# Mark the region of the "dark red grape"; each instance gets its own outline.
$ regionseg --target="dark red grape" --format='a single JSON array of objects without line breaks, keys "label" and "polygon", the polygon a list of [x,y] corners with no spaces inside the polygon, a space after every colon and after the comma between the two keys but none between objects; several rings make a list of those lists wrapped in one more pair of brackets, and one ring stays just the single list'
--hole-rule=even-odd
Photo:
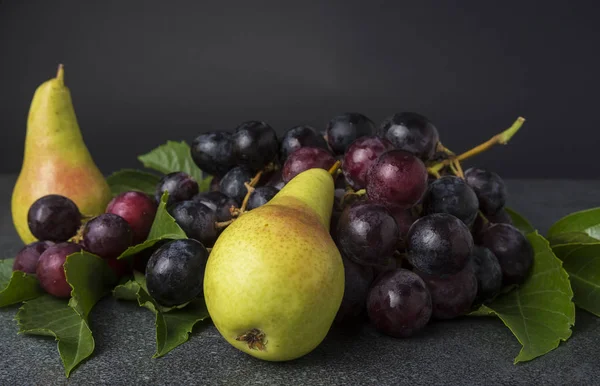
[{"label": "dark red grape", "polygon": [[205,247],[198,241],[189,239],[171,241],[157,249],[152,255],[148,262],[145,275],[148,292],[159,304],[168,307],[180,305],[192,300],[202,293],[204,273],[209,254]]},{"label": "dark red grape", "polygon": [[167,206],[178,202],[188,200],[198,193],[199,189],[198,184],[191,176],[183,172],[173,172],[162,177],[157,185],[155,195],[155,200],[159,203],[165,190],[169,192]]},{"label": "dark red grape", "polygon": [[462,220],[468,227],[472,226],[478,213],[479,203],[476,195],[472,188],[461,178],[454,176],[443,176],[430,184],[422,200],[423,211],[424,215],[436,213],[448,213]]},{"label": "dark red grape", "polygon": [[188,237],[197,240],[207,247],[211,247],[217,239],[218,233],[215,223],[217,222],[215,212],[205,205],[195,201],[191,200],[177,203],[167,209],[168,211]]},{"label": "dark red grape", "polygon": [[28,225],[31,232],[37,239],[58,242],[66,241],[76,235],[78,229],[81,223],[82,216],[74,202],[65,196],[54,194],[50,194],[37,199],[30,207],[28,213]]},{"label": "dark red grape", "polygon": [[328,150],[328,146],[323,136],[318,133],[317,130],[309,126],[297,126],[290,129],[286,132],[281,140],[280,151],[280,161],[284,163],[288,156],[296,150],[302,147],[307,147],[320,148]]},{"label": "dark red grape", "polygon": [[41,254],[50,246],[54,245],[54,243],[49,241],[38,241],[28,244],[21,248],[17,254],[13,264],[13,271],[19,271],[32,274],[35,274],[37,265],[39,259]]},{"label": "dark red grape", "polygon": [[146,240],[152,226],[157,209],[156,202],[144,193],[136,191],[128,191],[120,194],[113,198],[107,206],[106,213],[111,213],[119,216],[126,220],[130,227],[133,233],[133,243],[138,244]]},{"label": "dark red grape", "polygon": [[345,278],[345,288],[343,298],[339,309],[335,318],[335,323],[339,325],[347,325],[357,322],[365,310],[366,306],[366,301],[370,286],[373,280],[373,268],[360,265],[344,257],[343,259]]},{"label": "dark red grape", "polygon": [[107,213],[98,216],[87,222],[83,230],[82,244],[85,250],[106,259],[111,258],[116,258],[129,247],[133,244],[133,232],[126,220],[115,214]]},{"label": "dark red grape", "polygon": [[232,199],[240,206],[244,198],[247,193],[247,189],[244,183],[248,183],[252,180],[253,176],[252,172],[248,168],[238,166],[230,170],[220,181],[220,191]]},{"label": "dark red grape", "polygon": [[267,165],[271,162],[276,161],[279,149],[279,145],[276,134],[272,127],[264,122],[256,121],[247,121],[237,127],[232,137],[234,157],[238,165],[245,166],[254,171],[262,170]]},{"label": "dark red grape", "polygon": [[222,176],[235,165],[235,158],[233,152],[233,146],[231,134],[227,132],[208,132],[197,136],[192,143],[191,150],[191,156],[196,165],[204,172],[216,176]]},{"label": "dark red grape", "polygon": [[117,279],[117,280],[128,275],[132,273],[132,268],[127,260],[121,260],[114,258],[108,258],[110,259],[105,259],[106,263],[113,272]]},{"label": "dark red grape", "polygon": [[67,256],[82,250],[81,246],[77,244],[68,242],[63,242],[48,247],[40,256],[36,270],[36,275],[41,287],[48,293],[56,297],[67,298],[71,296],[71,287],[66,280],[64,266]]},{"label": "dark red grape", "polygon": [[348,148],[343,159],[342,170],[346,181],[353,189],[358,190],[366,188],[366,178],[367,172],[370,167],[377,159],[381,154],[389,150],[393,149],[392,143],[385,139],[375,136],[365,136],[355,140]]},{"label": "dark red grape", "polygon": [[388,210],[383,205],[367,201],[358,201],[344,209],[338,221],[337,239],[340,250],[350,259],[357,263],[364,265],[383,265],[387,257],[392,255],[398,243],[398,228],[396,222]]},{"label": "dark red grape", "polygon": [[502,270],[503,281],[503,285],[520,284],[524,283],[530,271],[533,264],[534,254],[533,249],[529,241],[518,229],[511,225],[507,224],[493,224],[485,229],[481,235],[481,245],[489,249],[497,258]]},{"label": "dark red grape", "polygon": [[288,158],[284,164],[282,170],[282,180],[287,183],[297,175],[304,171],[314,168],[321,168],[327,170],[332,167],[335,162],[335,159],[328,150],[319,148],[303,147],[289,154]]},{"label": "dark red grape", "polygon": [[421,217],[411,227],[408,234],[408,253],[407,257],[411,265],[421,272],[434,275],[455,274],[462,270],[468,261],[473,249],[473,238],[467,226],[457,218],[447,213],[438,213]]},{"label": "dark red grape", "polygon": [[481,304],[492,298],[501,290],[502,284],[502,272],[501,267],[495,255],[487,248],[479,246],[475,246],[471,258],[471,266],[476,277],[478,286],[477,295],[474,301],[475,304]]},{"label": "dark red grape", "polygon": [[507,193],[504,182],[499,175],[493,172],[478,168],[470,168],[464,172],[466,182],[472,187],[478,198],[479,202],[479,207],[485,215],[493,215],[505,206]]},{"label": "dark red grape", "polygon": [[358,138],[364,136],[369,136],[375,134],[376,128],[374,124],[370,119],[363,115],[358,113],[346,113],[332,118],[326,127],[326,133],[329,146],[335,154],[344,154],[352,142]]},{"label": "dark red grape", "polygon": [[404,112],[392,116],[383,121],[380,127],[380,135],[386,138],[393,143],[396,148],[408,151],[425,161],[429,160],[435,153],[439,139],[439,135],[435,126],[424,116],[413,112]]},{"label": "dark red grape", "polygon": [[279,191],[279,190],[271,186],[263,186],[254,189],[254,190],[250,195],[249,200],[247,206],[247,210],[251,210],[259,207],[265,204],[271,200]]},{"label": "dark red grape", "polygon": [[427,182],[428,172],[423,162],[412,154],[402,150],[392,150],[382,154],[377,160],[369,169],[367,173],[367,184],[366,189],[368,197],[372,200],[380,202],[386,205],[395,205],[404,208],[409,208],[416,204],[421,199],[427,188]]},{"label": "dark red grape", "polygon": [[216,221],[221,222],[227,221],[231,219],[232,215],[230,209],[238,206],[237,202],[233,199],[221,192],[204,192],[194,196],[193,201],[195,201],[205,205],[210,209],[215,212],[216,217]]},{"label": "dark red grape", "polygon": [[410,209],[404,209],[393,205],[391,206],[387,206],[387,208],[392,215],[397,224],[398,230],[398,242],[397,249],[402,250],[406,249],[407,243],[408,233],[410,228],[416,219],[413,215]]},{"label": "dark red grape", "polygon": [[266,179],[265,186],[272,186],[279,190],[281,190],[286,183],[283,181],[281,169],[278,169],[270,174],[268,178]]},{"label": "dark red grape", "polygon": [[403,338],[409,337],[422,330],[429,321],[432,313],[432,303],[431,296],[424,282],[416,273],[403,269],[397,269],[386,272],[374,281],[367,298],[367,310],[369,318],[377,330],[394,337]]}]

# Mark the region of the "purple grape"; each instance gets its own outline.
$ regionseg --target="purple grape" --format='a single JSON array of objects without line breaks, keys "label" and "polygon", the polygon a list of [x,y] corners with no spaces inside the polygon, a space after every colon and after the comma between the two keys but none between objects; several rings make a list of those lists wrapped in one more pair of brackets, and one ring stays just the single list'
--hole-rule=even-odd
[{"label": "purple grape", "polygon": [[386,205],[393,205],[405,208],[409,208],[415,205],[421,199],[427,188],[427,180],[428,174],[427,169],[422,161],[410,153],[402,150],[392,150],[382,154],[377,160],[369,169],[367,173],[367,184],[366,189],[368,197],[374,201],[380,202]]},{"label": "purple grape", "polygon": [[445,275],[441,276],[435,275],[430,275],[420,272],[416,272],[424,281],[431,295],[433,311],[432,316],[437,319],[452,319],[465,314],[470,311],[473,302],[477,293],[477,280],[471,265],[467,265],[459,272],[452,275]]},{"label": "purple grape", "polygon": [[363,266],[355,263],[349,259],[343,258],[345,278],[345,288],[343,298],[339,309],[335,318],[335,323],[339,325],[347,325],[356,323],[364,312],[366,307],[366,301],[373,278],[373,269],[367,266]]},{"label": "purple grape", "polygon": [[133,243],[138,244],[146,240],[152,226],[157,210],[157,205],[155,201],[146,194],[138,191],[128,191],[120,194],[113,198],[107,206],[106,213],[111,213],[119,216],[126,220],[130,227],[133,233]]},{"label": "purple grape", "polygon": [[276,134],[272,127],[265,123],[260,121],[247,121],[237,127],[232,137],[233,147],[233,154],[238,165],[245,166],[255,172],[262,169],[270,163],[277,160],[279,145]]},{"label": "purple grape", "polygon": [[217,222],[224,222],[230,220],[232,216],[230,209],[238,206],[237,202],[223,193],[214,191],[212,192],[205,192],[194,196],[193,201],[203,204],[213,211],[215,213]]},{"label": "purple grape", "polygon": [[216,176],[222,176],[235,165],[235,160],[233,152],[233,146],[231,133],[226,132],[208,132],[197,136],[192,143],[191,150],[191,156],[196,165],[204,172]]},{"label": "purple grape", "polygon": [[471,265],[477,280],[477,295],[474,301],[475,304],[481,304],[493,298],[501,290],[502,284],[502,269],[495,255],[487,248],[479,246],[475,246],[471,258]]},{"label": "purple grape", "polygon": [[83,230],[82,244],[85,250],[106,259],[117,257],[133,244],[133,232],[126,220],[115,214],[107,213],[98,216],[87,222]]},{"label": "purple grape", "polygon": [[435,126],[424,116],[413,112],[403,112],[405,113],[396,114],[389,118],[383,121],[379,130],[380,135],[388,139],[398,149],[405,150],[415,155],[424,161],[431,159],[435,153],[439,139],[439,135]]},{"label": "purple grape", "polygon": [[244,183],[249,183],[253,179],[253,175],[251,171],[244,167],[237,166],[230,170],[220,181],[220,191],[234,200],[239,207],[247,193],[247,189]]},{"label": "purple grape", "polygon": [[355,140],[348,148],[343,159],[342,168],[343,174],[347,182],[353,189],[358,190],[366,188],[366,178],[367,172],[370,167],[377,159],[381,154],[389,150],[393,149],[392,143],[385,139],[375,136],[365,136]]},{"label": "purple grape", "polygon": [[511,225],[507,224],[493,224],[485,229],[481,235],[481,245],[489,249],[497,258],[502,270],[503,281],[503,285],[518,285],[524,283],[532,268],[534,257],[534,251],[529,241],[518,229]]},{"label": "purple grape", "polygon": [[464,172],[466,182],[472,187],[478,198],[479,202],[479,207],[485,215],[493,215],[503,208],[506,202],[507,192],[504,182],[499,175],[493,172],[477,168],[470,168]]},{"label": "purple grape", "polygon": [[209,191],[220,191],[220,180],[221,178],[217,176],[213,176],[209,187]]},{"label": "purple grape", "polygon": [[333,166],[335,162],[335,158],[326,150],[320,148],[302,147],[289,155],[288,158],[284,164],[282,170],[282,178],[284,182],[288,182],[300,173],[313,168],[321,168],[327,170]]},{"label": "purple grape", "polygon": [[56,297],[67,298],[71,296],[71,287],[66,280],[64,266],[67,256],[82,250],[80,245],[68,242],[63,242],[48,247],[40,256],[36,270],[36,275],[41,287],[48,293]]},{"label": "purple grape", "polygon": [[480,243],[482,232],[488,227],[494,224],[505,224],[514,225],[511,217],[502,207],[499,211],[492,215],[485,215],[485,219],[480,215],[476,216],[476,218],[472,227],[472,232],[474,239],[476,243]]},{"label": "purple grape", "polygon": [[407,245],[408,233],[410,228],[415,220],[415,216],[412,214],[410,209],[404,209],[400,207],[394,206],[387,206],[387,208],[393,217],[396,222],[398,229],[398,242],[397,249],[402,250],[406,249]]},{"label": "purple grape", "polygon": [[472,226],[477,216],[478,212],[479,203],[476,195],[472,188],[461,178],[454,176],[444,176],[431,183],[428,188],[423,198],[422,205],[424,214],[443,213],[448,213],[462,220],[468,227]]},{"label": "purple grape", "polygon": [[81,223],[82,216],[74,202],[65,196],[55,194],[51,194],[39,198],[30,207],[28,213],[28,225],[31,232],[37,239],[58,242],[66,241],[76,235],[78,229]]},{"label": "purple grape", "polygon": [[317,130],[309,126],[297,126],[290,129],[286,132],[281,140],[280,151],[280,161],[284,163],[288,156],[296,150],[302,147],[307,147],[320,148],[328,150],[328,145],[323,136],[317,132]]},{"label": "purple grape", "polygon": [[277,170],[272,172],[269,176],[265,178],[265,186],[272,186],[279,190],[281,190],[286,183],[283,180],[282,175],[282,171],[283,170],[279,169]]},{"label": "purple grape", "polygon": [[183,172],[173,172],[162,177],[156,187],[155,198],[159,204],[164,191],[169,191],[167,206],[181,201],[188,200],[198,193],[199,189],[198,184],[191,176]]},{"label": "purple grape", "polygon": [[217,239],[218,233],[216,226],[216,213],[207,206],[192,200],[177,203],[167,209],[168,211],[188,237],[196,240],[200,242],[206,247],[211,247]]},{"label": "purple grape", "polygon": [[24,246],[24,247],[19,250],[14,261],[13,266],[13,271],[19,271],[32,274],[35,274],[38,261],[42,253],[49,247],[55,244],[50,241],[37,241]]},{"label": "purple grape", "polygon": [[384,272],[372,285],[367,298],[367,310],[369,318],[377,330],[394,337],[403,338],[409,337],[422,330],[429,321],[432,313],[432,303],[431,296],[424,281],[416,274],[403,268]]},{"label": "purple grape", "polygon": [[383,265],[386,258],[392,255],[398,243],[398,228],[396,222],[390,212],[382,205],[367,201],[358,201],[344,209],[339,219],[336,234],[339,247],[345,256],[357,263],[364,265]]},{"label": "purple grape", "polygon": [[449,275],[457,273],[465,267],[473,250],[473,238],[467,226],[457,218],[449,214],[443,213],[438,213],[421,217],[411,227],[408,234],[408,253],[407,258],[411,265],[421,272],[433,275]]},{"label": "purple grape", "polygon": [[271,186],[264,186],[253,189],[254,190],[250,195],[247,207],[247,210],[251,210],[259,207],[265,204],[271,200],[279,191],[279,190]]},{"label": "purple grape", "polygon": [[352,142],[358,138],[364,136],[369,136],[375,134],[376,129],[374,124],[370,119],[363,115],[358,113],[346,113],[332,118],[327,126],[326,133],[328,144],[335,154],[344,154]]}]

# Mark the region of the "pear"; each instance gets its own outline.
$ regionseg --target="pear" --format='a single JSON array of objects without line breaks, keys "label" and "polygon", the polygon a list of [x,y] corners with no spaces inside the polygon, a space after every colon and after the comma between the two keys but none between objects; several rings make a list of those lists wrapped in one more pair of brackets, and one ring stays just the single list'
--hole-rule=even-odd
[{"label": "pear", "polygon": [[340,306],[344,290],[344,269],[341,256],[329,232],[329,227],[334,195],[334,182],[330,174],[322,169],[310,169],[297,175],[267,204],[243,214],[224,230],[211,251],[204,276],[204,296],[210,316],[221,335],[232,345],[242,351],[260,359],[272,361],[292,360],[308,353],[320,344],[328,332]]},{"label": "pear", "polygon": [[24,157],[21,171],[13,190],[11,203],[13,222],[17,231],[23,242],[27,244],[36,240],[30,231],[27,222],[27,213],[33,202],[44,195],[59,194],[67,197],[74,201],[84,216],[93,216],[103,213],[111,197],[111,192],[105,178],[95,164],[83,140],[72,103],[70,92],[64,83],[64,69],[60,64],[56,77],[41,84],[37,89],[32,100],[27,122]]}]

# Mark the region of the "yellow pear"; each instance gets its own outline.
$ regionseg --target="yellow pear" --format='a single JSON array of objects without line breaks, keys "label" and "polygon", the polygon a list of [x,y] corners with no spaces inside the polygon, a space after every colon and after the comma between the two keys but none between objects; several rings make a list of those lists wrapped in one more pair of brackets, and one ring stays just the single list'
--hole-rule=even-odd
[{"label": "yellow pear", "polygon": [[103,213],[111,197],[111,191],[104,177],[95,164],[83,140],[72,103],[70,92],[64,83],[64,70],[61,64],[56,77],[41,84],[37,89],[33,97],[28,117],[24,156],[21,171],[13,191],[11,205],[13,222],[18,233],[25,244],[36,240],[29,230],[27,222],[27,213],[33,202],[44,195],[59,194],[67,197],[74,201],[83,215],[92,216]]},{"label": "yellow pear", "polygon": [[273,361],[291,360],[307,354],[320,344],[328,333],[342,300],[344,289],[344,268],[340,254],[329,233],[329,227],[334,195],[333,177],[324,169],[311,169],[297,175],[267,204],[243,214],[223,231],[211,251],[204,276],[204,295],[210,316],[221,335],[232,345],[242,351],[261,359]]}]

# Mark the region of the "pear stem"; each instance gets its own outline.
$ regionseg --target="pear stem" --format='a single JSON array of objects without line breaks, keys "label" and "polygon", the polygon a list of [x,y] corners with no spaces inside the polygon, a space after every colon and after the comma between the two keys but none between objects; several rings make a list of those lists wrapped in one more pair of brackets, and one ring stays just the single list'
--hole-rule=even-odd
[{"label": "pear stem", "polygon": [[328,171],[333,177],[336,172],[337,172],[341,165],[341,161],[337,160]]},{"label": "pear stem", "polygon": [[64,68],[63,64],[59,64],[57,72],[56,78],[61,85],[64,85]]}]

